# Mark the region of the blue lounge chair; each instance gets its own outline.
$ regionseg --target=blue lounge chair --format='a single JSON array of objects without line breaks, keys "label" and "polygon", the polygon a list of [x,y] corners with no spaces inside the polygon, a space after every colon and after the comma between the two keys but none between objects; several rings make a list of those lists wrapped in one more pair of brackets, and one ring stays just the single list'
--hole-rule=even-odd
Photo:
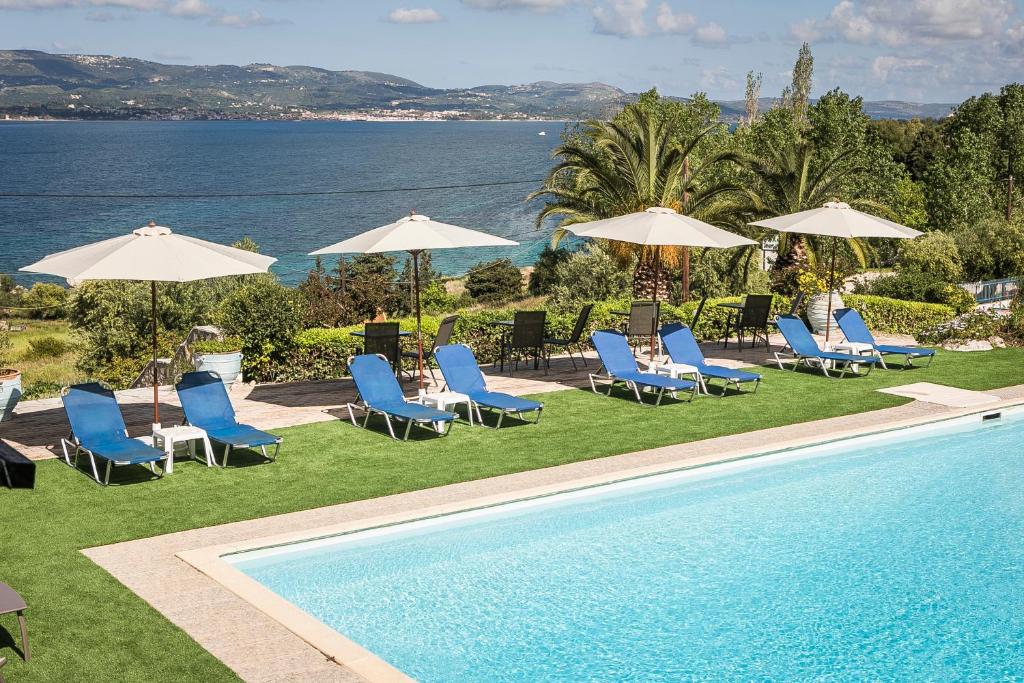
[{"label": "blue lounge chair", "polygon": [[446,427],[442,434],[447,435],[457,415],[419,404],[407,401],[387,359],[379,355],[365,354],[353,357],[348,365],[363,405],[348,403],[347,408],[353,425],[358,426],[354,417],[353,408],[363,409],[366,414],[362,427],[366,427],[372,413],[378,413],[384,416],[390,436],[397,440],[392,424],[392,418],[408,423],[402,440],[407,440],[412,427],[415,423],[433,429],[436,424],[441,424]]},{"label": "blue lounge chair", "polygon": [[707,393],[706,384],[713,379],[723,380],[722,393],[723,397],[729,385],[735,386],[737,392],[741,391],[740,384],[753,382],[755,393],[762,378],[760,374],[707,364],[706,360],[689,327],[681,323],[672,323],[662,327],[659,331],[663,347],[673,363],[684,364],[695,367],[700,374],[701,382],[704,386],[705,393]]},{"label": "blue lounge chair", "polygon": [[[138,440],[129,438],[124,420],[113,392],[98,383],[87,383],[69,387],[62,394],[63,405],[71,428],[70,438],[60,440],[64,457],[67,464],[77,469],[78,457],[83,452],[89,456],[93,474],[97,482],[108,485],[112,466],[137,465],[147,465],[154,474],[162,476],[155,468],[155,463],[167,459],[165,453]],[[96,459],[106,460],[105,478],[100,479]]]},{"label": "blue lounge chair", "polygon": [[878,344],[859,313],[855,309],[845,308],[834,311],[833,315],[846,340],[850,342],[869,345],[878,354],[880,362],[883,368],[888,369],[884,359],[885,355],[903,355],[905,360],[900,369],[911,367],[915,358],[929,358],[926,367],[930,365],[936,354],[936,350],[929,348],[888,345]]},{"label": "blue lounge chair", "polygon": [[[197,371],[184,374],[175,388],[188,424],[205,430],[211,442],[219,443],[224,446],[223,467],[227,466],[231,450],[238,448],[259,448],[266,460],[276,461],[282,439],[277,436],[237,422],[234,410],[222,380],[217,373],[208,371]],[[275,446],[273,457],[267,454],[267,446]]]},{"label": "blue lounge chair", "polygon": [[[801,363],[805,364],[809,367],[819,367],[826,377],[831,377],[828,368],[829,363],[843,367],[839,378],[849,373],[866,376],[879,360],[878,356],[866,356],[822,351],[802,320],[794,315],[782,315],[777,318],[777,325],[792,352],[784,354],[793,356],[793,371],[797,370]],[[782,356],[785,352],[774,352],[775,359],[780,369],[784,369]],[[853,365],[864,365],[867,369],[864,373],[858,373],[853,370]]]},{"label": "blue lounge chair", "polygon": [[699,389],[699,382],[675,378],[650,372],[641,372],[625,335],[613,330],[598,330],[591,335],[591,341],[597,351],[606,375],[589,374],[592,390],[597,393],[595,380],[609,381],[608,396],[615,384],[623,383],[633,391],[638,401],[642,404],[641,388],[649,388],[658,392],[655,406],[659,405],[666,390],[674,395],[678,391],[691,391],[691,401]]},{"label": "blue lounge chair", "polygon": [[471,399],[471,410],[475,408],[480,425],[484,425],[480,410],[481,406],[499,414],[496,428],[500,428],[504,416],[509,413],[516,414],[520,419],[524,419],[523,413],[536,412],[535,424],[539,421],[543,407],[542,403],[487,389],[486,382],[473,353],[469,347],[461,344],[453,344],[435,348],[434,356],[449,390],[466,395]]}]

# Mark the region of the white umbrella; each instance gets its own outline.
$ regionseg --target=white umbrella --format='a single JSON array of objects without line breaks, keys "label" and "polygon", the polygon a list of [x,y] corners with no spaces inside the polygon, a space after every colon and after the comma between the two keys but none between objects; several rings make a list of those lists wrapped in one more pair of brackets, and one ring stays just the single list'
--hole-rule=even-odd
[{"label": "white umbrella", "polygon": [[426,216],[414,213],[393,223],[367,231],[351,238],[312,252],[312,256],[331,254],[358,253],[372,253],[406,251],[412,255],[416,311],[419,388],[424,389],[424,365],[421,326],[420,291],[418,260],[421,251],[440,249],[499,246],[517,246],[516,242],[485,233],[435,221]]},{"label": "white umbrella", "polygon": [[[660,246],[680,246],[714,248],[726,248],[757,244],[754,241],[681,214],[670,208],[652,207],[640,212],[565,227],[579,237],[606,239],[655,247],[655,268],[654,299],[657,303],[660,272]],[[651,357],[653,360],[655,329],[651,329]]]},{"label": "white umbrella", "polygon": [[765,227],[782,232],[808,234],[833,237],[832,245],[828,305],[828,312],[826,320],[826,342],[829,339],[832,303],[832,291],[834,290],[836,249],[837,239],[868,238],[872,237],[883,238],[911,239],[919,236],[923,233],[886,219],[858,211],[843,202],[833,201],[825,203],[822,207],[750,223],[750,225]]},{"label": "white umbrella", "polygon": [[147,281],[151,282],[154,398],[154,423],[159,423],[157,345],[157,282],[185,282],[226,276],[264,273],[278,259],[173,233],[169,228],[158,226],[152,221],[145,227],[137,229],[130,234],[52,254],[20,271],[60,276],[72,283],[88,280],[118,280]]}]

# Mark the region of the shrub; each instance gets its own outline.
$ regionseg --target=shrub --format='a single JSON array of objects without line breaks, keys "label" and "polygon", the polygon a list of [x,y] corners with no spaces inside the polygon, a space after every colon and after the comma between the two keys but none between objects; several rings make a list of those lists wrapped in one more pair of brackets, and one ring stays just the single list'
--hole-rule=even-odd
[{"label": "shrub", "polygon": [[39,360],[59,357],[72,350],[72,345],[65,340],[55,336],[46,336],[30,340],[26,358],[30,360]]},{"label": "shrub", "polygon": [[528,287],[529,293],[535,296],[549,294],[557,281],[556,271],[559,265],[570,258],[572,252],[564,248],[552,249],[548,244],[539,255],[529,276]]},{"label": "shrub", "polygon": [[971,226],[956,231],[953,236],[957,244],[963,265],[965,278],[970,281],[977,281],[1017,276],[1024,273],[1024,220],[1019,213],[1011,223],[999,215],[992,215]]},{"label": "shrub", "polygon": [[508,258],[504,258],[477,265],[470,271],[466,280],[466,289],[473,298],[483,303],[501,303],[509,301],[521,295],[523,290],[523,277],[521,272]]},{"label": "shrub", "polygon": [[953,320],[933,325],[917,334],[917,339],[922,343],[935,345],[957,343],[975,340],[985,340],[997,335],[1001,330],[1003,322],[997,315],[988,311],[974,311],[960,316]]},{"label": "shrub", "polygon": [[7,368],[10,362],[11,344],[9,333],[6,329],[0,329],[0,370]]},{"label": "shrub", "polygon": [[242,350],[244,346],[244,342],[241,337],[233,336],[228,336],[221,339],[211,339],[198,341],[191,345],[192,355],[233,353]]},{"label": "shrub", "polygon": [[226,332],[243,340],[242,350],[245,355],[243,362],[243,372],[246,380],[260,381],[271,378],[275,366],[284,359],[292,345],[294,335],[299,329],[303,313],[298,292],[283,286],[275,280],[256,280],[243,285],[228,296],[219,307],[218,320]]},{"label": "shrub", "polygon": [[912,240],[902,240],[898,255],[898,270],[903,271],[914,271],[928,274],[947,282],[959,282],[964,276],[963,266],[957,244],[951,235],[936,231]]},{"label": "shrub", "polygon": [[428,313],[435,314],[450,312],[455,310],[459,307],[460,301],[460,297],[454,294],[449,293],[443,282],[436,280],[429,283],[421,292],[421,306],[423,311]]},{"label": "shrub", "polygon": [[963,288],[945,281],[931,274],[915,271],[905,271],[895,275],[880,277],[861,286],[857,290],[876,295],[901,300],[943,304],[950,306],[959,314],[972,310],[976,304],[974,298]]},{"label": "shrub", "polygon": [[847,294],[843,296],[844,303],[860,313],[866,324],[871,330],[884,333],[917,335],[925,330],[950,321],[955,317],[955,310],[948,305],[908,301],[872,295]]},{"label": "shrub", "polygon": [[24,294],[21,300],[21,306],[34,310],[27,311],[30,317],[38,319],[55,319],[64,317],[69,296],[68,289],[54,283],[37,282]]},{"label": "shrub", "polygon": [[564,310],[575,309],[588,302],[623,298],[629,295],[631,286],[630,275],[621,269],[603,248],[595,244],[589,244],[582,250],[574,253],[556,267],[551,292],[551,301],[556,308]]}]

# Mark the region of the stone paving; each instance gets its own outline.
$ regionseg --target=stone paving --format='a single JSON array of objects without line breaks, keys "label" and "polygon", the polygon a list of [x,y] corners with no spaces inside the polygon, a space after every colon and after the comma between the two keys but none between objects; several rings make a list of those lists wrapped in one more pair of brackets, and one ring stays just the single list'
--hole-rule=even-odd
[{"label": "stone paving", "polygon": [[[344,405],[355,398],[354,384],[347,379],[258,385],[235,385],[230,394],[240,421],[265,430],[344,418]],[[0,424],[0,437],[30,458],[39,460],[55,457],[60,453],[60,439],[68,435],[69,429],[59,397],[25,402],[19,405],[14,419]],[[516,395],[533,394],[588,386],[587,371],[595,372],[597,368],[596,353],[587,354],[589,368],[583,366],[578,357],[576,370],[567,356],[553,357],[549,371],[533,369],[532,364],[522,363],[512,376],[489,366],[483,367],[490,389]],[[151,434],[153,393],[151,388],[118,391],[117,396],[131,437]],[[732,342],[727,350],[717,343],[704,343],[703,348],[708,361],[731,367],[764,364],[772,360],[764,345],[752,350],[748,345],[739,351]],[[165,424],[179,424],[183,418],[173,387],[160,387],[159,394],[161,421]],[[416,383],[405,379],[403,386],[409,396],[416,394]],[[780,336],[774,334],[771,339],[773,349],[778,350],[784,344]],[[907,343],[907,338],[889,336],[884,343]]]}]

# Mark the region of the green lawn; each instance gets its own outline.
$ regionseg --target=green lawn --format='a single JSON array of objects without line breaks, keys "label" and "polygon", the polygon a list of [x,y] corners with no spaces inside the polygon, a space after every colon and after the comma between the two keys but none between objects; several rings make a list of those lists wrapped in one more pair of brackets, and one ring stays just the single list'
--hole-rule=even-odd
[{"label": "green lawn", "polygon": [[82,548],[367,498],[757,429],[894,406],[905,400],[873,391],[877,388],[925,380],[979,390],[1024,382],[1024,348],[983,353],[941,355],[930,369],[902,372],[877,370],[865,379],[828,380],[818,374],[764,370],[766,380],[757,394],[643,408],[622,397],[606,398],[575,390],[547,394],[545,416],[539,427],[515,426],[496,432],[458,424],[447,439],[428,438],[402,445],[339,421],[281,430],[285,441],[278,464],[216,470],[185,462],[164,480],[103,488],[57,461],[41,463],[34,492],[0,490],[3,520],[0,530],[0,578],[20,591],[30,605],[29,626],[34,658],[27,666],[11,648],[18,637],[15,619],[0,616],[0,653],[10,660],[5,672],[11,681],[106,680],[234,680],[233,673],[79,552]]}]

